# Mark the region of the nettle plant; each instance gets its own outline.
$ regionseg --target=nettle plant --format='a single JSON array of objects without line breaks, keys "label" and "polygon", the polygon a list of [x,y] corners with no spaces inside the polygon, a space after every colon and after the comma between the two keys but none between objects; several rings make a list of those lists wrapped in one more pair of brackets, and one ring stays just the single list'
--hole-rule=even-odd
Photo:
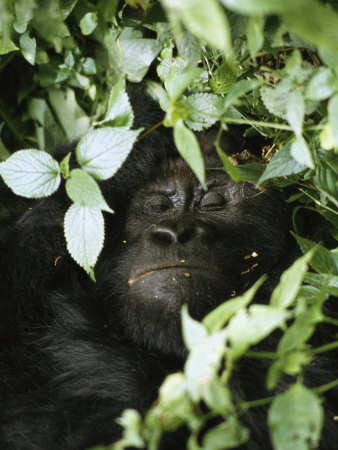
[{"label": "nettle plant", "polygon": [[64,229],[68,250],[74,260],[94,278],[93,267],[103,246],[104,238],[104,222],[102,211],[113,212],[104,199],[96,180],[105,180],[111,177],[118,169],[130,151],[134,142],[141,130],[131,130],[133,119],[133,112],[127,95],[121,82],[111,92],[107,112],[101,123],[110,125],[90,131],[77,143],[75,153],[76,160],[80,167],[70,170],[69,166],[70,152],[59,164],[51,155],[44,151],[32,149],[18,151],[0,165],[0,172],[4,180],[14,193],[29,198],[39,198],[49,196],[57,190],[63,177],[66,181],[65,186],[67,194],[73,202],[66,214],[64,220]]}]

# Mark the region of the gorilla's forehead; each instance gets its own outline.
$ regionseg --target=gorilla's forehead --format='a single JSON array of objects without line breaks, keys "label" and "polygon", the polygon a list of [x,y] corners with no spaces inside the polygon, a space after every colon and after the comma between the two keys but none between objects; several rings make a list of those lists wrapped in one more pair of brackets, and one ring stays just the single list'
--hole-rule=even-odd
[{"label": "gorilla's forehead", "polygon": [[[172,185],[173,190],[177,184],[189,190],[198,190],[202,191],[203,189],[201,184],[186,161],[182,157],[172,158],[162,163],[157,171],[155,179],[150,184],[162,185],[160,184]],[[219,158],[214,156],[208,158],[204,160],[206,172],[206,183],[208,188],[219,184],[226,185],[234,183],[222,167]]]}]

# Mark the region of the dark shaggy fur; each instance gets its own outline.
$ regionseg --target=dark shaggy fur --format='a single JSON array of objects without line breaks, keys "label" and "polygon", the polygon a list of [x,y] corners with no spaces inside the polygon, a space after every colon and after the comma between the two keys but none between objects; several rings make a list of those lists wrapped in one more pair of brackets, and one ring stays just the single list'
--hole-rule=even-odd
[{"label": "dark shaggy fur", "polygon": [[[182,304],[188,301],[190,313],[198,319],[232,295],[241,293],[263,273],[269,273],[269,280],[260,291],[258,301],[266,302],[281,273],[294,259],[294,245],[289,236],[290,218],[282,192],[259,192],[253,186],[233,183],[225,173],[212,169],[220,164],[205,134],[200,138],[208,170],[209,191],[205,195],[188,167],[178,156],[169,130],[161,127],[139,142],[115,177],[100,184],[105,197],[116,213],[106,216],[105,246],[95,269],[97,280],[95,285],[67,254],[63,233],[63,216],[70,203],[62,190],[50,198],[37,202],[1,240],[1,371],[0,448],[11,450],[81,450],[97,444],[110,444],[120,437],[121,429],[115,422],[125,408],[135,408],[142,412],[156,399],[158,388],[166,375],[182,369],[186,354],[181,337],[179,313]],[[234,388],[243,398],[252,399],[269,395],[264,388],[267,364],[263,361],[246,360],[239,366],[234,379]],[[250,442],[241,448],[256,450],[271,449],[263,407],[249,410],[242,420],[252,429]],[[336,362],[323,356],[311,365],[306,375],[307,385],[316,386],[333,381]],[[331,419],[337,412],[337,392],[330,392],[325,407],[326,417],[321,449],[332,450],[336,445],[337,427]],[[151,101],[134,99],[137,126],[149,128],[161,120],[161,113]],[[185,448],[184,438],[174,436],[163,441],[162,448]],[[240,145],[229,135],[223,140],[226,150],[236,152]],[[258,254],[256,267],[246,257],[254,252]],[[266,348],[275,348],[275,337],[267,339]],[[71,146],[55,152],[61,159]],[[317,337],[318,344],[326,338]]]}]

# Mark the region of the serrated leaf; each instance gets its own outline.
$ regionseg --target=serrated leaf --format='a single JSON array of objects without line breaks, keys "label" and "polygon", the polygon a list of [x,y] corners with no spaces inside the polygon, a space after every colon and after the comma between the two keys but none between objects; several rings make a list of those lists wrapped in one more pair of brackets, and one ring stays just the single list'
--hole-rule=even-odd
[{"label": "serrated leaf", "polygon": [[39,198],[51,195],[52,193],[56,191],[61,181],[59,165],[49,154],[43,151],[29,149],[15,152],[10,158],[0,164],[0,173],[7,185],[18,195],[30,198]]},{"label": "serrated leaf", "polygon": [[300,136],[299,135],[291,144],[290,153],[294,160],[298,162],[299,164],[304,165],[305,165],[310,168],[313,169],[315,168],[310,149],[309,148],[305,140]]},{"label": "serrated leaf", "polygon": [[228,93],[232,86],[236,83],[238,71],[239,71],[238,64],[236,61],[228,59],[222,62],[222,63],[216,70],[213,74],[210,80],[210,86],[215,94],[223,94]]},{"label": "serrated leaf", "polygon": [[191,130],[188,129],[184,124],[182,119],[179,119],[176,123],[174,127],[174,138],[176,146],[178,150],[182,157],[189,165],[204,188],[206,188],[205,179],[205,167],[203,158],[201,150],[198,142],[196,137]]},{"label": "serrated leaf", "polygon": [[68,251],[76,262],[89,273],[95,264],[103,246],[104,238],[104,221],[102,213],[99,208],[92,208],[75,204],[73,204],[68,210],[65,216],[64,223],[64,228]]},{"label": "serrated leaf", "polygon": [[309,389],[298,383],[290,388],[288,391],[275,397],[269,410],[268,417],[271,438],[273,445],[276,450],[305,450],[318,447],[323,421],[323,411],[318,396]]},{"label": "serrated leaf", "polygon": [[204,340],[207,336],[207,330],[203,324],[191,318],[188,312],[187,306],[183,305],[181,313],[182,323],[182,329],[184,342],[187,348],[190,350]]},{"label": "serrated leaf", "polygon": [[319,67],[311,79],[307,87],[306,92],[306,97],[311,100],[323,100],[329,98],[333,93],[338,88],[337,81],[333,73],[330,69],[323,67]]},{"label": "serrated leaf", "polygon": [[306,169],[306,165],[298,163],[291,155],[291,145],[292,144],[288,143],[280,150],[275,154],[266,168],[262,175],[257,182],[257,186],[268,180],[276,177],[280,177],[294,174],[298,174]]},{"label": "serrated leaf", "polygon": [[125,90],[125,85],[124,81],[119,81],[111,90],[108,105],[107,111],[103,120],[102,123],[111,122],[111,126],[122,127],[126,127],[130,128],[133,124],[134,116],[132,108],[130,103],[129,98]]},{"label": "serrated leaf", "polygon": [[304,116],[305,112],[305,108],[304,101],[303,97],[300,91],[294,90],[290,95],[287,101],[287,106],[286,117],[293,130],[297,137],[301,136]]},{"label": "serrated leaf", "polygon": [[275,88],[271,88],[264,85],[260,90],[261,97],[264,104],[268,111],[272,114],[278,117],[285,119],[286,115],[288,99],[290,95],[290,91],[289,86],[285,86],[280,84]]},{"label": "serrated leaf", "polygon": [[88,35],[92,33],[95,29],[97,25],[98,21],[97,14],[94,12],[87,12],[82,18],[79,24],[81,31],[83,35]]},{"label": "serrated leaf", "polygon": [[90,132],[79,141],[76,150],[76,157],[83,170],[98,180],[104,180],[110,178],[119,169],[131,150],[140,130],[129,130],[125,128],[116,128],[107,127],[96,130]]},{"label": "serrated leaf", "polygon": [[109,212],[113,212],[111,208],[107,204],[103,197],[99,187],[95,180],[87,173],[80,169],[73,169],[70,173],[69,177],[66,182],[66,190],[67,194],[72,201],[77,204],[83,206],[94,208],[98,208],[105,211]]},{"label": "serrated leaf", "polygon": [[223,112],[223,101],[221,97],[212,94],[204,93],[199,93],[197,94],[193,94],[187,97],[183,98],[183,102],[187,109],[188,116],[185,120],[186,124],[192,129],[196,131],[200,131],[203,129],[208,128],[212,125],[219,119]]},{"label": "serrated leaf", "polygon": [[29,33],[25,33],[20,36],[20,48],[22,53],[24,57],[31,65],[35,65],[36,47],[36,39],[34,38],[30,38],[28,34]]}]

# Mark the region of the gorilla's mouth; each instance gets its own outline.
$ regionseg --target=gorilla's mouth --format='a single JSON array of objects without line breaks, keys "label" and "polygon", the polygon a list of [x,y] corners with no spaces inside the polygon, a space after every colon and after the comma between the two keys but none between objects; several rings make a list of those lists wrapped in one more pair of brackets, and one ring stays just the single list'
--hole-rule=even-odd
[{"label": "gorilla's mouth", "polygon": [[136,282],[144,278],[153,274],[161,271],[176,270],[183,274],[185,278],[191,278],[191,273],[198,272],[203,272],[209,275],[209,277],[224,277],[224,273],[220,271],[217,267],[207,267],[198,265],[180,265],[174,264],[172,265],[167,265],[150,267],[141,271],[143,272],[136,272],[135,276],[134,276],[128,280],[128,285],[131,286]]}]

